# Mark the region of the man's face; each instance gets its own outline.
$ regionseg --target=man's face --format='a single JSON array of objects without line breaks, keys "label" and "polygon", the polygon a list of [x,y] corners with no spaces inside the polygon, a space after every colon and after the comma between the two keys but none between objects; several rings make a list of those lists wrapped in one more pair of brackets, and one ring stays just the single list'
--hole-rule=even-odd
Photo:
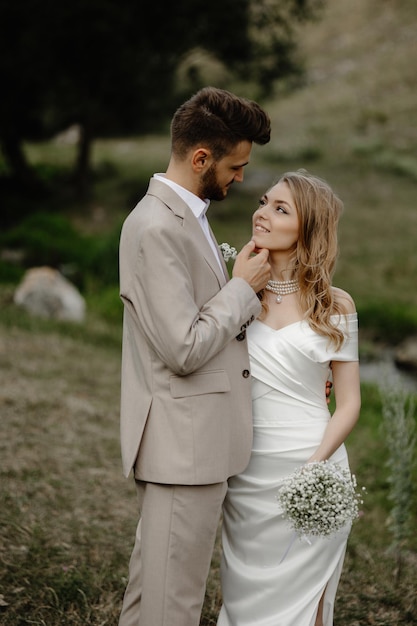
[{"label": "man's face", "polygon": [[200,186],[198,196],[203,199],[217,200],[219,201],[225,198],[229,189],[233,182],[242,182],[244,177],[243,171],[245,166],[249,163],[250,153],[251,153],[252,143],[248,141],[243,141],[238,144],[225,156],[218,161],[211,164],[206,171],[203,172],[200,181]]}]

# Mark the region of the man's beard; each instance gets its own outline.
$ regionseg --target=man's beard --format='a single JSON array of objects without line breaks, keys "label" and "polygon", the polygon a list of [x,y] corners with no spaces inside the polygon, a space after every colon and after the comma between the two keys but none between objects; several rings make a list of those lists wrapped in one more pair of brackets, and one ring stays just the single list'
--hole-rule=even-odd
[{"label": "man's beard", "polygon": [[203,199],[215,200],[220,201],[225,198],[226,194],[221,187],[218,182],[217,175],[216,164],[212,164],[202,177],[200,182],[200,186],[198,196]]}]

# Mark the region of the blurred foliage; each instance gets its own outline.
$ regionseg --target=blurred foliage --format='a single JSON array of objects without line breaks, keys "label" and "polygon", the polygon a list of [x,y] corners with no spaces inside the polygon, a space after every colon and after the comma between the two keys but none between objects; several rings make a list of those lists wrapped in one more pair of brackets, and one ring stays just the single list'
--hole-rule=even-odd
[{"label": "blurred foliage", "polygon": [[[256,86],[258,96],[272,92],[274,80],[301,74],[301,64],[296,53],[296,24],[315,17],[323,2],[316,0],[214,0],[197,7],[194,0],[163,0],[157,3],[126,0],[122,5],[116,0],[73,0],[69,4],[48,0],[3,0],[0,4],[0,83],[3,89],[0,101],[0,142],[9,172],[26,185],[34,185],[36,180],[23,149],[23,140],[50,136],[73,125],[79,128],[79,146],[75,170],[75,182],[80,192],[85,194],[89,171],[92,141],[98,136],[150,132],[161,128],[183,98],[207,82],[203,66],[189,59],[196,48],[205,51],[221,70],[210,78],[223,75],[240,82],[240,88],[245,89],[244,82]],[[187,68],[179,90],[177,72],[188,55]]]},{"label": "blurred foliage", "polygon": [[371,302],[358,307],[358,314],[360,321],[361,330],[366,330],[372,340],[390,345],[394,345],[398,343],[408,336],[412,335],[417,333],[417,310],[413,307],[405,308],[401,303],[389,301],[384,301],[382,298],[376,302]]},{"label": "blurred foliage", "polygon": [[37,266],[49,266],[57,269],[83,290],[89,281],[102,286],[114,285],[118,284],[118,251],[120,227],[116,227],[109,233],[97,236],[82,234],[76,229],[69,219],[59,214],[39,212],[25,218],[17,226],[0,234],[0,247],[3,251],[3,258],[0,264],[0,280],[8,282],[21,276],[25,268]]},{"label": "blurred foliage", "polygon": [[19,224],[2,235],[1,240],[4,247],[21,248],[23,252],[25,265],[29,267],[35,265],[49,265],[53,267],[57,267],[76,262],[85,256],[85,252],[87,247],[85,237],[81,236],[67,219],[59,214],[37,213],[29,216]]},{"label": "blurred foliage", "polygon": [[387,464],[389,471],[388,481],[389,485],[389,493],[388,498],[391,502],[391,509],[388,524],[392,537],[391,549],[394,553],[397,567],[396,576],[397,585],[402,574],[403,562],[406,556],[410,538],[413,537],[415,524],[414,511],[414,498],[415,494],[414,471],[417,459],[416,450],[416,437],[415,398],[400,388],[388,388],[381,392],[383,401],[383,417],[384,435],[389,453]]}]

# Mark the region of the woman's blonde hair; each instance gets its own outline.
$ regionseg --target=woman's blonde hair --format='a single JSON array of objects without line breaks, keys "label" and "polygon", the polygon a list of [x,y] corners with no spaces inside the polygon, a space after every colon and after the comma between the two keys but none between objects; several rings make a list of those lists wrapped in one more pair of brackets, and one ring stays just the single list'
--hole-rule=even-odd
[{"label": "woman's blonde hair", "polygon": [[283,182],[287,184],[291,192],[299,219],[299,236],[292,264],[293,274],[299,279],[301,307],[311,328],[321,335],[327,336],[337,349],[341,348],[344,338],[343,331],[330,319],[333,314],[346,314],[346,309],[340,301],[336,301],[331,285],[331,280],[333,275],[338,254],[337,228],[340,216],[343,210],[343,203],[325,181],[302,170],[295,172],[287,172],[280,177],[276,184]]}]

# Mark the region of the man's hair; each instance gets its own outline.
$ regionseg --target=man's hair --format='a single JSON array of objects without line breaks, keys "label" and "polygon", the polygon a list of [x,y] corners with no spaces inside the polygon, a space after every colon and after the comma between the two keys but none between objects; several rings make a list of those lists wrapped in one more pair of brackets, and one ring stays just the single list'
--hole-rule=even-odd
[{"label": "man's hair", "polygon": [[235,95],[227,91],[212,87],[204,87],[178,108],[172,120],[171,127],[172,151],[177,158],[184,159],[189,150],[198,146],[205,146],[212,151],[215,161],[220,159],[242,141],[248,141],[263,145],[270,141],[270,119],[266,112],[255,102]]}]

